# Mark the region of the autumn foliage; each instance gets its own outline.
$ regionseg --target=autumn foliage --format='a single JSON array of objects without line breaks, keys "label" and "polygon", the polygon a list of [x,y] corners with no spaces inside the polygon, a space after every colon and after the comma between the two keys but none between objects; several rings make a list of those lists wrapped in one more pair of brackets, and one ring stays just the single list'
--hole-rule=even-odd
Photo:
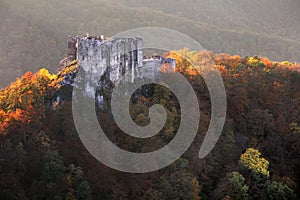
[{"label": "autumn foliage", "polygon": [[[0,90],[0,173],[0,199],[174,199],[287,199],[296,199],[299,171],[299,158],[300,128],[299,109],[300,105],[299,64],[287,62],[275,62],[260,56],[247,57],[233,56],[226,54],[214,54],[208,51],[199,52],[183,49],[178,51],[171,51],[165,56],[176,59],[176,68],[190,83],[198,97],[201,114],[198,133],[192,146],[182,157],[166,168],[147,174],[129,174],[118,172],[107,167],[94,159],[81,143],[72,119],[72,82],[78,70],[77,60],[71,63],[55,75],[50,74],[45,68],[35,73],[28,72],[4,89]],[[173,139],[180,124],[180,105],[174,94],[168,88],[150,84],[142,87],[132,98],[130,112],[134,121],[140,125],[147,125],[149,121],[149,109],[152,105],[159,104],[165,107],[168,118],[160,134],[146,140],[131,137],[121,131],[115,123],[108,108],[104,111],[97,110],[98,120],[108,137],[121,148],[134,152],[142,151],[149,152],[160,148]],[[227,119],[220,140],[209,155],[202,159],[198,159],[198,153],[210,121],[211,100],[203,78],[210,72],[219,73],[223,79],[227,97]],[[162,73],[173,73],[170,64],[165,64],[160,69]]]},{"label": "autumn foliage", "polygon": [[30,123],[37,113],[41,113],[45,112],[46,108],[50,103],[51,97],[53,90],[57,85],[53,84],[56,77],[56,75],[51,75],[46,69],[42,69],[35,74],[28,72],[14,82],[6,88],[0,91],[0,134],[6,134],[8,129],[13,126],[14,128],[18,123],[22,126]]}]

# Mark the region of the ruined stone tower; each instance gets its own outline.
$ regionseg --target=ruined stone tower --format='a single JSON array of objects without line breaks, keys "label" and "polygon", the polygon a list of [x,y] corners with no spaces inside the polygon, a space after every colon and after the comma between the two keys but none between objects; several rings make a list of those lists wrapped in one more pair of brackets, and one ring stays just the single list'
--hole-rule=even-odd
[{"label": "ruined stone tower", "polygon": [[135,77],[141,76],[141,69],[143,64],[142,45],[142,39],[138,38],[117,38],[109,40],[103,40],[84,38],[78,38],[78,48],[77,56],[78,62],[84,71],[90,73],[99,75],[104,73],[105,69],[108,72],[109,78],[112,82],[119,80],[127,71],[126,81],[132,81],[133,83]]},{"label": "ruined stone tower", "polygon": [[77,59],[77,39],[78,38],[74,37],[69,36],[68,40],[68,44],[67,47],[68,47],[67,52],[67,57],[69,62],[70,62]]},{"label": "ruined stone tower", "polygon": [[92,74],[99,75],[103,74],[106,69],[109,73],[110,80],[114,82],[118,80],[127,72],[128,76],[127,75],[128,81],[133,81],[135,77],[141,77],[142,73],[141,69],[143,65],[142,42],[142,38],[124,38],[104,39],[92,37],[69,37],[68,44],[68,60],[72,61],[76,59],[78,60],[78,65],[86,72]]}]

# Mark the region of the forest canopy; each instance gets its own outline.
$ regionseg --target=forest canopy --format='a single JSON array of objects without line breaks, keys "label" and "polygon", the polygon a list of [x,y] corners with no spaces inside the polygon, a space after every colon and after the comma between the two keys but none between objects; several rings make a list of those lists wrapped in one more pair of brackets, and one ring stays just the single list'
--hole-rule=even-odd
[{"label": "forest canopy", "polygon": [[[72,118],[72,80],[76,75],[78,68],[77,61],[73,61],[55,75],[50,73],[44,68],[35,73],[28,72],[4,89],[0,90],[0,199],[200,199],[297,199],[299,195],[299,181],[300,105],[299,64],[288,62],[276,62],[260,56],[249,57],[231,56],[227,54],[214,54],[208,51],[194,52],[183,50],[167,52],[165,56],[176,58],[177,70],[184,75],[193,87],[198,98],[201,112],[201,119],[197,136],[192,146],[182,157],[166,168],[147,174],[129,174],[115,171],[95,160],[83,146],[76,131]],[[174,136],[180,116],[178,101],[168,89],[155,85],[151,85],[146,89],[150,92],[146,95],[142,92],[131,105],[130,110],[133,119],[138,124],[147,124],[149,106],[159,103],[165,107],[169,118],[160,136],[145,140],[137,140],[127,136],[117,127],[108,111],[98,113],[98,118],[107,134],[118,146],[131,151],[145,150],[158,147],[169,142]],[[206,86],[197,70],[200,67],[212,67],[206,64],[208,59],[213,59],[223,78],[227,94],[228,103],[226,123],[220,139],[211,153],[203,159],[198,159],[198,152],[210,121],[210,99]],[[184,60],[184,56],[194,61],[194,66]],[[169,73],[166,66],[162,66],[162,73]]]}]

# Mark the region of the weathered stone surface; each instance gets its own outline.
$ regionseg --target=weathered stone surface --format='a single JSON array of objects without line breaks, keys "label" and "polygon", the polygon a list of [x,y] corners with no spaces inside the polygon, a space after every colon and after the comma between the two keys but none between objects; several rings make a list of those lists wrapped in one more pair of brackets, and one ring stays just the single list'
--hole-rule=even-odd
[{"label": "weathered stone surface", "polygon": [[72,61],[76,59],[77,55],[77,39],[78,38],[74,37],[69,36],[68,40],[68,44],[67,59],[70,61]]},{"label": "weathered stone surface", "polygon": [[156,56],[149,59],[144,59],[143,62],[143,68],[142,73],[144,78],[150,79],[150,80],[158,78],[160,73],[160,67],[165,64],[168,63],[169,63],[171,68],[175,71],[176,60],[174,59],[168,58],[164,58],[160,56]]}]

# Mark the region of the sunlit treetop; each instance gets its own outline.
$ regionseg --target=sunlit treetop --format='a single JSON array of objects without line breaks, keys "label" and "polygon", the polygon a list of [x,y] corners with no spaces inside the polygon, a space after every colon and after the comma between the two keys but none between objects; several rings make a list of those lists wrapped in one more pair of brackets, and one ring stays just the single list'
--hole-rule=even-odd
[{"label": "sunlit treetop", "polygon": [[250,70],[269,72],[279,68],[300,71],[300,65],[296,63],[286,62],[288,61],[280,62],[276,62],[272,61],[265,57],[256,56],[250,57],[246,57],[242,58],[237,55],[232,56],[228,54],[214,54],[209,51],[200,51],[198,52],[194,51],[190,51],[186,48],[183,49],[171,51],[164,56],[171,58],[176,59],[176,70],[183,73],[188,74],[192,76],[196,76],[207,70],[214,71],[217,69],[225,76],[230,76],[237,77],[241,75],[245,71]]},{"label": "sunlit treetop", "polygon": [[248,168],[254,172],[260,174],[264,175],[269,176],[268,165],[269,167],[269,162],[264,158],[260,157],[261,155],[261,153],[257,150],[253,148],[248,148],[245,153],[242,154],[240,158],[241,163]]},{"label": "sunlit treetop", "polygon": [[9,127],[15,127],[19,123],[23,125],[28,124],[35,115],[34,113],[43,113],[51,96],[51,88],[56,89],[50,84],[57,79],[57,76],[50,74],[47,70],[43,68],[36,73],[28,72],[18,79],[6,88],[0,91],[0,134],[6,134]]}]

